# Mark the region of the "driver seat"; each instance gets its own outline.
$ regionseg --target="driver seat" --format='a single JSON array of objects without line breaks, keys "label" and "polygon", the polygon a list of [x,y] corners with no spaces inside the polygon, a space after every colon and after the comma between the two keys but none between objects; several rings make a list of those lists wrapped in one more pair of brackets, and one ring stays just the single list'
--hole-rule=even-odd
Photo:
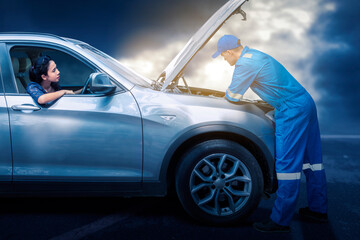
[{"label": "driver seat", "polygon": [[26,88],[28,83],[30,82],[29,77],[29,70],[31,66],[31,60],[28,58],[23,58],[11,57],[12,64],[15,78],[16,80],[16,85],[19,93],[27,93]]}]

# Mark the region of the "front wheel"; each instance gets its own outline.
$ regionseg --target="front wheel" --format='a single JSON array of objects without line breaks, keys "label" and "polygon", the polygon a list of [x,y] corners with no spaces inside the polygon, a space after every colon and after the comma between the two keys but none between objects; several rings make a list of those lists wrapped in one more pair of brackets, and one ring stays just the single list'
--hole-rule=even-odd
[{"label": "front wheel", "polygon": [[211,140],[201,143],[191,148],[183,155],[178,165],[176,173],[176,190],[181,203],[186,211],[192,216],[198,220],[214,224],[230,223],[245,217],[249,215],[257,206],[260,200],[263,190],[263,178],[261,170],[256,160],[250,152],[240,145],[234,142],[226,140]]}]

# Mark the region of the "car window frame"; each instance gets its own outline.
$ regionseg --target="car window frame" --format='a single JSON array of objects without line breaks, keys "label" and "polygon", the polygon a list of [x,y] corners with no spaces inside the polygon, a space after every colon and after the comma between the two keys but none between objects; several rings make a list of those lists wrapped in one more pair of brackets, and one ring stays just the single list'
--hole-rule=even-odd
[{"label": "car window frame", "polygon": [[[6,86],[7,83],[10,84],[4,80],[7,79],[8,74],[8,70],[7,72],[9,62],[7,58],[6,49],[6,45],[4,42],[0,42],[0,83],[1,95],[5,95],[7,87],[8,88],[12,86]],[[10,61],[11,63],[11,58]]]},{"label": "car window frame", "polygon": [[2,67],[0,63],[0,96],[3,96],[4,94],[3,77],[2,76]]},{"label": "car window frame", "polygon": [[125,87],[121,85],[118,81],[114,80],[109,74],[105,72],[96,65],[77,52],[72,49],[65,46],[47,42],[37,42],[15,41],[13,42],[9,41],[5,43],[5,51],[3,55],[4,60],[8,63],[7,70],[7,77],[4,79],[11,79],[11,84],[9,84],[13,86],[8,86],[3,89],[5,94],[11,96],[29,96],[29,93],[19,93],[13,69],[11,62],[11,56],[10,52],[12,48],[17,47],[28,47],[41,48],[59,51],[72,57],[81,62],[91,69],[93,69],[95,74],[97,72],[100,73],[105,73],[110,79],[111,83],[117,87],[114,93],[108,94],[91,94],[93,93],[85,94],[65,95],[62,97],[96,97],[107,96],[115,94],[122,93],[127,91]]}]

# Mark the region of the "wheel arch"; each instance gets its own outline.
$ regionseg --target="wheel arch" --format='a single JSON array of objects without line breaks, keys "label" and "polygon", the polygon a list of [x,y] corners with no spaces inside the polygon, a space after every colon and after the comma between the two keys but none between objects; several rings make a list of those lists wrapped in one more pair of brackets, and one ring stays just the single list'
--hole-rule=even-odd
[{"label": "wheel arch", "polygon": [[246,130],[235,126],[215,125],[208,126],[203,126],[189,131],[184,134],[175,141],[168,150],[164,158],[160,174],[160,181],[166,184],[168,192],[173,189],[175,176],[176,167],[183,153],[192,146],[205,141],[215,139],[224,139],[233,141],[243,146],[255,157],[259,164],[264,177],[264,191],[271,193],[275,191],[277,186],[276,182],[274,164],[274,159],[266,146],[257,136]]}]

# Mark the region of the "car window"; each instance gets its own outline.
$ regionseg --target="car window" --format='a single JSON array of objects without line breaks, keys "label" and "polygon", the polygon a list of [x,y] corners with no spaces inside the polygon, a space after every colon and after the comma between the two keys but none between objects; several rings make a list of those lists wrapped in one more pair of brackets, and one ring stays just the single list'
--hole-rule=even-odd
[{"label": "car window", "polygon": [[58,50],[54,49],[37,47],[32,47],[28,46],[26,47],[15,47],[11,48],[10,53],[14,76],[16,81],[16,85],[19,93],[26,93],[26,85],[30,82],[29,75],[29,70],[38,57],[43,55],[47,55],[51,57],[55,62],[60,72],[60,84],[62,88],[67,89],[76,90],[82,88],[91,73],[96,71],[78,59],[68,54]]}]

